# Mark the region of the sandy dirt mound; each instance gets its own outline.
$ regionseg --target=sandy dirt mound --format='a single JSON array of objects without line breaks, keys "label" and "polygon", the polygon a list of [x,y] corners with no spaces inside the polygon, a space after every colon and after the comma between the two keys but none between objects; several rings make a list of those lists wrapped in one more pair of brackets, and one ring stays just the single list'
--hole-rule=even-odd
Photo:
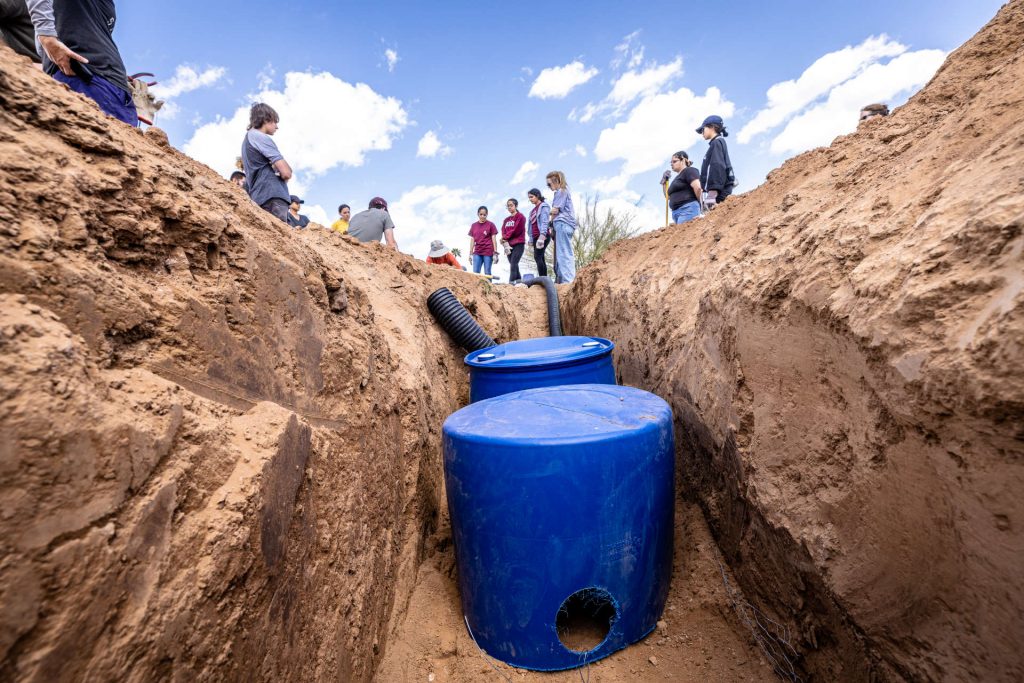
[{"label": "sandy dirt mound", "polygon": [[1024,629],[1024,498],[1024,71],[1024,1],[1010,2],[977,36],[955,52],[928,86],[888,118],[871,118],[856,133],[786,162],[762,187],[727,202],[705,219],[617,244],[600,262],[582,271],[562,307],[568,333],[583,329],[618,341],[617,367],[623,382],[652,390],[673,403],[689,495],[699,500],[747,597],[796,633],[801,654],[796,671],[829,680],[1020,680],[1024,675],[1024,653],[1017,642]]},{"label": "sandy dirt mound", "polygon": [[443,504],[439,433],[443,419],[468,399],[462,356],[425,312],[426,295],[447,284],[499,341],[544,334],[542,290],[495,290],[468,274],[435,267],[321,230],[291,231],[251,204],[242,191],[170,148],[162,132],[129,130],[0,47],[0,566],[0,680],[367,680],[383,655],[385,636],[414,587],[416,571]]}]

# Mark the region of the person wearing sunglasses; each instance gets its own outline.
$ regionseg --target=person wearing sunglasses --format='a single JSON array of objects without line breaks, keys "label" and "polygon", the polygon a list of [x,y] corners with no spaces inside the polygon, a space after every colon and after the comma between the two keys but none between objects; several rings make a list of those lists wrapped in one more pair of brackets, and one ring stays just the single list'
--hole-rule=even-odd
[{"label": "person wearing sunglasses", "polygon": [[577,226],[576,218],[572,200],[564,173],[560,171],[552,171],[546,175],[547,186],[552,190],[553,195],[550,213],[555,244],[555,274],[557,283],[569,283],[574,280],[576,271],[575,258],[572,245],[572,237]]}]

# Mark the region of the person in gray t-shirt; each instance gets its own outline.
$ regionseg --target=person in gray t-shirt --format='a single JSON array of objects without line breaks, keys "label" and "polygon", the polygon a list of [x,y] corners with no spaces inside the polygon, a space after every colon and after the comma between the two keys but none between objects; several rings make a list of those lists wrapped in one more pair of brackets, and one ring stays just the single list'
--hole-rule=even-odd
[{"label": "person in gray t-shirt", "polygon": [[242,146],[242,158],[249,196],[255,203],[282,221],[287,222],[290,199],[287,182],[292,176],[292,170],[279,151],[271,136],[278,130],[279,116],[273,108],[263,103],[255,103],[250,110],[250,122]]},{"label": "person in gray t-shirt", "polygon": [[398,247],[394,235],[394,224],[388,212],[386,201],[378,196],[370,201],[368,209],[352,216],[349,221],[349,226],[347,234],[353,236],[361,242],[379,241],[383,237],[388,245],[397,251]]}]

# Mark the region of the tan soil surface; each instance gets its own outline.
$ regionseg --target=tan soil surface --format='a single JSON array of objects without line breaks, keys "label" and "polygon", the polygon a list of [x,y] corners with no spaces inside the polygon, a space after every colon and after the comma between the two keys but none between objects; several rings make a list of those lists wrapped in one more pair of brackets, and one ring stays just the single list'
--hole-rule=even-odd
[{"label": "tan soil surface", "polygon": [[384,651],[388,625],[413,588],[421,554],[443,504],[439,437],[442,420],[469,397],[462,355],[427,314],[424,300],[437,286],[448,285],[494,337],[501,341],[544,333],[543,290],[493,288],[469,274],[433,266],[319,229],[294,232],[253,206],[242,191],[169,147],[163,132],[133,130],[104,117],[92,103],[68,91],[0,47],[0,574],[0,680],[369,680]]},{"label": "tan soil surface", "polygon": [[434,683],[465,683],[476,681],[566,682],[623,683],[630,681],[707,681],[711,683],[771,680],[772,671],[737,618],[722,573],[732,581],[731,573],[719,564],[716,548],[698,506],[679,501],[676,513],[676,543],[672,585],[665,614],[658,629],[641,642],[584,668],[572,671],[541,673],[516,669],[485,655],[472,640],[463,621],[450,537],[444,528],[432,542],[432,551],[420,569],[419,577],[405,616],[389,640],[388,651],[375,679],[381,683],[429,682],[432,673]]},{"label": "tan soil surface", "polygon": [[582,270],[562,306],[568,334],[582,330],[617,340],[620,380],[655,392],[670,401],[676,415],[687,494],[698,499],[748,599],[798,634],[799,672],[826,680],[961,680],[1016,681],[1024,679],[1024,571],[1024,149],[1024,2],[1016,0],[951,57],[928,85],[890,117],[869,119],[855,133],[788,161],[760,187],[726,202],[706,218],[618,243],[600,262]]}]

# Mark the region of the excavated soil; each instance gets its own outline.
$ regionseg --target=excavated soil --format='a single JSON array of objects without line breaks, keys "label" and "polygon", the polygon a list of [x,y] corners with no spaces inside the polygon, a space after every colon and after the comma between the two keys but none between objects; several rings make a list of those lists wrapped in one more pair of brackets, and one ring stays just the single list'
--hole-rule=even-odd
[{"label": "excavated soil", "polygon": [[448,285],[498,342],[546,333],[541,289],[503,288],[322,230],[292,231],[252,205],[242,191],[170,147],[162,131],[127,129],[0,46],[0,680],[419,680],[766,680],[773,672],[794,680],[1021,680],[1024,656],[1016,641],[1024,629],[1024,426],[1024,0],[1015,0],[950,59],[928,86],[889,118],[868,120],[856,133],[789,161],[760,188],[728,201],[706,218],[622,242],[562,291],[565,331],[614,338],[620,381],[656,392],[674,405],[680,476],[674,577],[664,623],[641,643],[583,670],[541,675],[512,669],[481,654],[461,624],[441,468],[440,424],[469,397],[462,355],[425,311],[425,298]]},{"label": "excavated soil", "polygon": [[581,272],[562,307],[565,326],[617,340],[620,381],[652,390],[671,402],[682,439],[680,458],[687,496],[698,501],[748,600],[794,634],[795,674],[826,680],[959,680],[1018,681],[1024,679],[1024,572],[1024,196],[1024,2],[1014,1],[949,59],[929,84],[890,117],[869,119],[853,134],[788,161],[758,189],[728,201],[703,219],[616,244],[603,260]]}]

